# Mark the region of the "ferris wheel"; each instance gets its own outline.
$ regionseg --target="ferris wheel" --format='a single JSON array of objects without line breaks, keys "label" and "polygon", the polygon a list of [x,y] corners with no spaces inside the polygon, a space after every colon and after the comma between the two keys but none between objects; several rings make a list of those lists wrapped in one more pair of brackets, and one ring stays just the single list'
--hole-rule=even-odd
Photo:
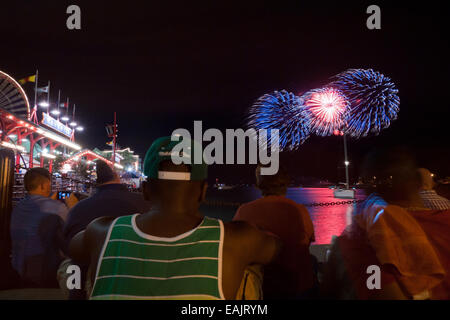
[{"label": "ferris wheel", "polygon": [[30,106],[28,98],[25,92],[18,82],[10,76],[4,72],[0,71],[0,107],[22,118],[29,119],[30,113]]}]

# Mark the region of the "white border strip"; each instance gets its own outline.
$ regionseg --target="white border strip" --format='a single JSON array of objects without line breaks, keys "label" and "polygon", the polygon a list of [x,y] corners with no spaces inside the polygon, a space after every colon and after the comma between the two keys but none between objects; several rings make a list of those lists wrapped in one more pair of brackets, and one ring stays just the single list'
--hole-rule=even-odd
[{"label": "white border strip", "polygon": [[118,226],[123,227],[127,227],[132,228],[132,226],[131,225],[121,224],[116,224],[117,227],[120,227]]},{"label": "white border strip", "polygon": [[[184,233],[174,237],[161,237],[155,236],[142,232],[138,227],[136,223],[136,217],[140,214],[135,214],[131,219],[131,224],[134,231],[138,236],[144,239],[149,240],[165,242],[174,242],[182,239],[187,237],[196,231],[203,223],[205,219],[202,220],[197,227]],[[157,244],[150,244],[146,243],[132,242],[135,243],[147,245],[159,245]],[[127,242],[131,242],[133,241],[129,241]]]},{"label": "white border strip", "polygon": [[158,171],[158,179],[165,180],[182,180],[186,181],[190,180],[191,176],[190,172],[176,172],[162,171]]},{"label": "white border strip", "polygon": [[174,279],[193,278],[205,278],[218,279],[217,277],[208,275],[190,275],[182,276],[162,277],[149,277],[145,276],[125,275],[107,275],[105,276],[101,276],[97,278],[99,279],[114,278],[129,278],[136,279],[157,280],[169,280]]},{"label": "white border strip", "polygon": [[124,239],[113,239],[108,242],[124,242],[142,245],[153,246],[180,246],[197,244],[202,243],[218,243],[221,241],[217,240],[204,240],[193,242],[186,243],[172,244],[166,244],[146,243],[140,242]]},{"label": "white border strip", "polygon": [[132,257],[118,256],[110,256],[106,257],[103,257],[103,260],[112,259],[117,259],[132,260],[150,262],[155,262],[170,263],[183,261],[200,260],[218,260],[218,258],[210,257],[198,257],[184,258],[169,260],[149,259]]}]

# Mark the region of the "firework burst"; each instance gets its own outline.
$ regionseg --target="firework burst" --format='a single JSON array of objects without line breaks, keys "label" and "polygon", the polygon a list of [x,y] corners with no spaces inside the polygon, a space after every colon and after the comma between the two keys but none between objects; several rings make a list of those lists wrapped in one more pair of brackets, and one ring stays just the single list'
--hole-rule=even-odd
[{"label": "firework burst", "polygon": [[248,120],[248,127],[256,130],[263,129],[279,129],[279,143],[280,151],[286,149],[293,150],[298,148],[309,136],[309,119],[307,114],[304,109],[303,100],[299,97],[285,90],[281,90],[266,94],[260,97],[250,108]]},{"label": "firework burst", "polygon": [[337,130],[342,130],[345,126],[348,115],[350,110],[348,101],[341,91],[332,87],[324,87],[326,88],[315,89],[308,92],[301,97],[304,101],[305,108],[308,114],[308,118],[311,119],[311,132],[315,132],[317,135],[324,136],[332,135]]},{"label": "firework burst", "polygon": [[333,81],[329,85],[341,90],[350,101],[351,111],[347,119],[347,124],[346,133],[357,138],[366,136],[370,133],[379,134],[380,131],[390,126],[391,122],[397,118],[400,100],[398,96],[398,91],[390,78],[382,74],[371,69],[350,69],[333,77]]}]

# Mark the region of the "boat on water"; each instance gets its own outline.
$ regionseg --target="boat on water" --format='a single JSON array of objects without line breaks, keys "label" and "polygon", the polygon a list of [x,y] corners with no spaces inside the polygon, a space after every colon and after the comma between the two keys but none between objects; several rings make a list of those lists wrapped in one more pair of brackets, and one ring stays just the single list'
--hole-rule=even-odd
[{"label": "boat on water", "polygon": [[336,188],[333,192],[335,198],[344,199],[355,199],[355,190],[353,189],[340,188]]},{"label": "boat on water", "polygon": [[344,199],[355,199],[355,190],[349,187],[349,178],[348,167],[350,163],[348,160],[347,151],[346,134],[343,134],[344,150],[344,156],[345,162],[344,160],[345,167],[346,183],[340,183],[346,186],[344,187],[338,186],[334,189],[333,194],[335,198]]}]

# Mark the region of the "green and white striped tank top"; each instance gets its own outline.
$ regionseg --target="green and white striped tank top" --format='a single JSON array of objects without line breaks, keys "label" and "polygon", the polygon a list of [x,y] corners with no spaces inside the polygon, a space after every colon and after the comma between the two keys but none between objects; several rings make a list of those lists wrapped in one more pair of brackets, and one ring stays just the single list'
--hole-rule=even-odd
[{"label": "green and white striped tank top", "polygon": [[224,228],[221,220],[205,217],[199,226],[183,234],[170,238],[157,237],[146,234],[139,230],[136,224],[136,215],[116,218],[110,228],[100,255],[94,284],[90,299],[175,299],[179,300],[188,299],[224,299],[222,287],[222,259]]}]

